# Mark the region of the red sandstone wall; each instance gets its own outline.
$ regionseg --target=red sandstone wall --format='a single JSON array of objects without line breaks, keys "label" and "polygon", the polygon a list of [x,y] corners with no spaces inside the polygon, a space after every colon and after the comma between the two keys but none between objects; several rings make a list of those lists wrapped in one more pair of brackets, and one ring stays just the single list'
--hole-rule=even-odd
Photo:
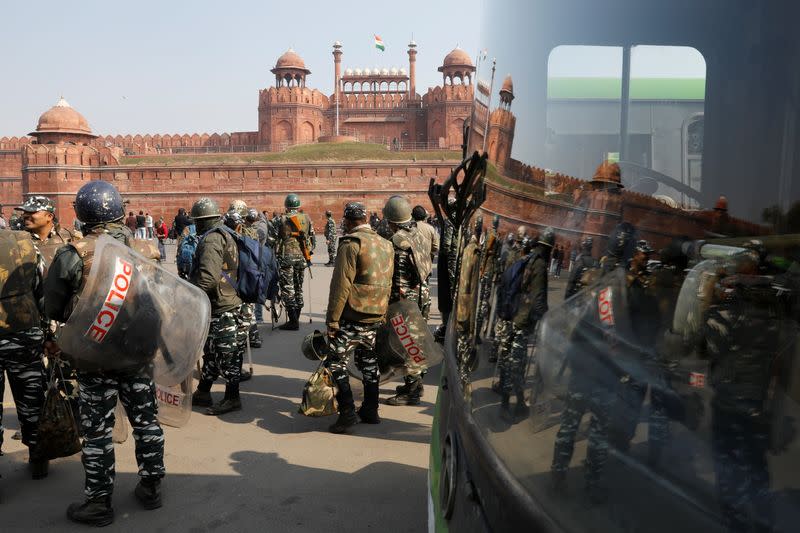
[{"label": "red sandstone wall", "polygon": [[7,219],[10,215],[13,207],[19,205],[22,199],[22,154],[21,150],[0,150],[0,208]]}]

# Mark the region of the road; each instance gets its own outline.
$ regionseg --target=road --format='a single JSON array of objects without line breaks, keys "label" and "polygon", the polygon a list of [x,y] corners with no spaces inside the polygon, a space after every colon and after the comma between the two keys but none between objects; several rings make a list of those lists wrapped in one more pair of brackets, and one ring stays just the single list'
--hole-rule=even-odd
[{"label": "road", "polygon": [[[216,418],[195,410],[188,425],[182,428],[164,427],[166,436],[165,464],[168,471],[163,483],[164,507],[154,511],[142,510],[132,493],[138,479],[132,438],[116,446],[117,476],[113,501],[117,519],[108,531],[130,531],[134,527],[149,531],[341,531],[420,532],[427,528],[426,486],[430,433],[438,370],[429,373],[422,404],[414,407],[381,406],[381,425],[357,425],[350,435],[332,435],[326,429],[335,418],[307,418],[297,413],[303,385],[316,366],[301,355],[299,347],[304,335],[316,328],[322,329],[332,269],[321,266],[328,257],[321,252],[310,287],[311,307],[306,303],[300,332],[271,331],[270,324],[262,325],[263,347],[253,351],[255,376],[242,385],[243,410]],[[32,482],[27,469],[27,449],[11,436],[19,427],[8,386],[3,401],[6,429],[0,468],[0,531],[85,531],[85,527],[70,523],[64,514],[68,503],[83,500],[83,473],[79,455],[51,462],[49,478]],[[393,394],[396,383],[386,383],[380,391],[383,398]],[[211,392],[220,399],[224,386],[218,382]],[[192,311],[178,309],[189,321]],[[352,382],[355,393],[360,394],[360,383]],[[168,249],[168,258],[174,259],[174,249]],[[174,262],[164,265],[174,271]],[[314,323],[308,323],[309,310]]]}]

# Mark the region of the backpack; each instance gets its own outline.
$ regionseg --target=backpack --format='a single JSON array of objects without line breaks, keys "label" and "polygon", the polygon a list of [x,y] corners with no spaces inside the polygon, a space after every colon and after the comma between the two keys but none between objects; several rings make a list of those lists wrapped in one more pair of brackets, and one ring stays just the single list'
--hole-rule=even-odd
[{"label": "backpack", "polygon": [[191,272],[195,254],[200,238],[197,234],[194,225],[189,225],[189,234],[182,238],[177,253],[176,262],[179,271],[188,273]]},{"label": "backpack", "polygon": [[500,287],[498,293],[497,316],[504,320],[512,320],[517,313],[522,295],[521,287],[524,275],[525,269],[529,261],[533,258],[534,254],[528,254],[515,262],[502,274]]},{"label": "backpack", "polygon": [[222,225],[209,230],[203,237],[212,231],[223,231],[232,237],[236,244],[238,252],[238,260],[237,278],[234,282],[226,272],[222,273],[223,277],[235,288],[238,296],[244,303],[265,304],[267,300],[277,300],[278,288],[278,271],[276,258],[270,246],[262,245],[255,239],[241,235],[226,226]]}]

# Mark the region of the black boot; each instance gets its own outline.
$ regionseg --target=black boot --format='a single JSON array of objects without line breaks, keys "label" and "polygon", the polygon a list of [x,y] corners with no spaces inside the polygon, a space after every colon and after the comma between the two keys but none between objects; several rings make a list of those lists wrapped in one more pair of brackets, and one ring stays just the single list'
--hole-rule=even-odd
[{"label": "black boot", "polygon": [[291,308],[286,308],[286,322],[282,325],[277,328],[285,331],[294,331],[300,328],[295,318],[295,309]]},{"label": "black boot", "polygon": [[29,464],[31,472],[31,476],[33,480],[39,480],[43,479],[47,477],[49,472],[49,461],[46,459],[42,459],[31,457],[29,460]]},{"label": "black boot", "polygon": [[258,329],[256,325],[253,325],[249,332],[249,336],[250,346],[253,348],[260,348],[262,345],[262,340]]},{"label": "black boot", "polygon": [[346,373],[345,375],[336,380],[338,389],[336,397],[339,408],[339,414],[336,422],[329,427],[330,433],[340,434],[345,433],[347,429],[358,423],[358,418],[356,415],[354,402],[351,389],[349,383],[349,377]]},{"label": "black boot", "polygon": [[387,399],[386,403],[393,406],[406,405],[412,406],[415,405],[419,405],[423,390],[421,379],[416,380],[407,380],[403,392],[399,392],[394,396]]},{"label": "black boot", "polygon": [[217,416],[231,412],[241,410],[242,406],[239,394],[239,382],[235,383],[226,384],[226,390],[224,399],[221,402],[210,407],[206,411],[207,415]]},{"label": "black boot", "polygon": [[111,497],[107,496],[88,500],[82,503],[74,503],[70,505],[67,510],[67,517],[73,521],[98,527],[106,526],[112,523],[114,519],[114,513],[111,504]]},{"label": "black boot", "polygon": [[160,508],[162,505],[161,493],[160,489],[161,483],[159,478],[142,478],[137,485],[134,492],[135,495],[145,509],[150,510]]},{"label": "black boot", "polygon": [[213,403],[212,397],[210,393],[212,382],[201,379],[196,390],[192,396],[192,405],[200,407],[210,407]]},{"label": "black boot", "polygon": [[358,410],[358,416],[361,422],[369,424],[379,424],[381,420],[378,413],[379,395],[379,387],[378,383],[364,383],[364,400],[361,407]]}]

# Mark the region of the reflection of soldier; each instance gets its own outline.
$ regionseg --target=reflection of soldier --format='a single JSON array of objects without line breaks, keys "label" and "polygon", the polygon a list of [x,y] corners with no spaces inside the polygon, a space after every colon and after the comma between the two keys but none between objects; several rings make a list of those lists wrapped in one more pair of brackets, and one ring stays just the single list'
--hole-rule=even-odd
[{"label": "reflection of soldier", "polygon": [[[521,225],[517,233],[517,238],[515,239],[514,234],[509,233],[507,237],[507,244],[501,252],[498,264],[499,264],[497,275],[499,280],[506,271],[521,257],[521,253],[524,235],[525,235],[524,229]],[[505,348],[510,347],[510,341],[509,337],[511,330],[511,324],[510,320],[501,318],[496,312],[497,316],[494,332],[494,342],[489,357],[489,362],[496,362],[504,352]],[[497,305],[501,305],[499,294]]]},{"label": "reflection of soldier", "polygon": [[[44,338],[43,324],[41,318],[41,304],[44,262],[30,237],[24,232],[0,231],[0,271],[4,273],[0,278],[0,394],[2,394],[7,373],[16,407],[21,430],[22,442],[29,447],[29,460],[33,479],[42,479],[48,475],[48,460],[36,458],[37,430],[38,421],[43,402],[44,369],[41,357]],[[2,426],[3,410],[0,405],[0,447],[3,440]]]},{"label": "reflection of soldier", "polygon": [[[612,313],[604,317],[599,317],[599,309],[605,306],[611,310],[612,300],[607,298],[605,291],[599,291],[597,295],[597,305],[591,305],[585,316],[581,317],[570,338],[567,358],[564,364],[570,366],[571,371],[565,397],[565,407],[561,414],[560,427],[555,440],[553,461],[551,467],[553,489],[557,492],[563,492],[566,488],[566,475],[574,450],[574,443],[581,420],[587,410],[592,413],[589,429],[585,466],[585,476],[587,493],[592,502],[599,503],[605,500],[607,494],[600,483],[608,455],[609,414],[619,380],[609,361],[616,349],[615,340],[617,336],[616,323]],[[629,223],[623,222],[618,225],[609,237],[608,250],[601,263],[606,273],[618,267],[624,268],[633,253],[635,245],[635,230]],[[604,346],[608,353],[603,352]]]},{"label": "reflection of soldier", "polygon": [[768,450],[770,425],[765,406],[773,368],[780,347],[782,315],[777,296],[769,277],[757,275],[757,261],[747,261],[737,274],[723,278],[718,284],[717,303],[709,307],[705,322],[706,349],[709,359],[709,376],[714,395],[711,402],[712,414],[712,449],[715,462],[718,495],[727,527],[731,531],[772,531],[773,509],[769,488],[770,480],[766,455]]},{"label": "reflection of soldier", "polygon": [[[81,423],[84,437],[83,452],[83,463],[86,474],[85,487],[86,502],[69,505],[67,516],[74,521],[95,525],[108,525],[114,520],[111,502],[114,474],[114,450],[112,440],[112,431],[115,423],[114,412],[119,396],[133,430],[140,480],[135,490],[135,495],[147,510],[161,507],[160,480],[164,475],[163,453],[164,435],[157,419],[155,388],[149,363],[137,367],[116,371],[87,371],[78,369]],[[86,237],[58,250],[49,270],[45,285],[45,305],[48,316],[53,320],[66,322],[83,290],[94,255],[94,250],[98,236],[106,234],[127,245],[134,239],[131,232],[122,222],[124,215],[122,200],[116,188],[104,181],[91,181],[78,191],[75,203],[76,214],[85,225]]]},{"label": "reflection of soldier", "polygon": [[471,237],[462,254],[457,296],[456,315],[457,351],[457,358],[460,375],[463,383],[467,383],[469,374],[474,368],[475,345],[473,341],[475,330],[475,325],[478,297],[480,251],[476,237]]},{"label": "reflection of soldier", "polygon": [[[440,245],[440,251],[438,265],[438,275],[440,280],[442,275],[447,275],[449,291],[449,296],[452,300],[455,294],[456,274],[456,269],[458,258],[458,254],[457,229],[447,217],[444,217],[442,223]],[[442,324],[436,329],[435,334],[436,339],[441,342],[444,338],[449,318],[450,310],[442,312]],[[440,281],[439,288],[440,310],[442,310],[442,299],[444,296],[443,283]],[[448,204],[452,210],[456,201],[454,197],[448,198]],[[447,310],[451,308],[451,305],[446,305]],[[442,271],[446,269],[446,273]]]},{"label": "reflection of soldier", "polygon": [[584,280],[586,273],[598,268],[598,263],[592,256],[593,241],[592,237],[588,237],[581,242],[581,250],[575,260],[567,282],[565,294],[565,299],[569,298],[584,288],[585,284]]},{"label": "reflection of soldier", "polygon": [[[242,302],[236,292],[235,283],[238,265],[238,252],[233,237],[220,227],[221,221],[217,203],[208,198],[201,198],[192,206],[191,215],[199,233],[205,235],[199,244],[196,253],[196,266],[193,270],[190,281],[208,295],[211,305],[211,316],[208,337],[205,343],[200,381],[192,397],[192,405],[206,407],[208,415],[218,415],[241,409],[239,389],[246,338],[243,334],[241,310]],[[213,404],[210,391],[213,383],[221,375],[226,382],[225,395],[221,402]],[[236,217],[240,216],[234,211]]]},{"label": "reflection of soldier", "polygon": [[[432,226],[425,221],[427,217],[427,213],[423,206],[417,205],[412,209],[412,217],[416,222],[418,231],[425,239],[428,243],[430,251],[431,261],[435,261],[439,251],[440,241],[440,236],[438,231]],[[429,317],[431,305],[430,284],[430,274],[426,279],[422,280],[420,294],[420,298],[422,309],[422,314],[426,321]]]},{"label": "reflection of soldier", "polygon": [[[332,354],[327,357],[324,364],[330,370],[337,387],[336,399],[338,403],[339,413],[337,420],[329,429],[332,433],[343,433],[360,419],[365,423],[378,424],[380,420],[378,413],[379,385],[379,372],[375,347],[376,334],[386,314],[392,282],[393,265],[391,244],[377,235],[367,222],[366,210],[362,204],[353,202],[346,205],[344,210],[345,234],[341,239],[331,283],[326,319],[328,337]],[[364,389],[364,400],[357,417],[347,369],[348,358],[354,351],[356,364],[361,372]]]},{"label": "reflection of soldier", "polygon": [[[528,338],[548,308],[547,297],[548,286],[547,267],[555,239],[552,228],[545,228],[530,254],[519,261],[525,261],[519,286],[513,288],[516,295],[516,304],[503,306],[498,309],[509,313],[503,315],[510,320],[510,331],[504,340],[509,346],[503,350],[505,356],[498,361],[499,377],[499,387],[502,398],[502,406],[506,411],[509,407],[510,394],[515,394],[517,398],[516,411],[521,412],[525,407],[523,388],[527,358]],[[507,293],[507,284],[515,281],[508,276],[503,277],[503,292]],[[527,253],[531,245],[527,241],[523,246],[523,252]]]},{"label": "reflection of soldier", "polygon": [[299,316],[304,304],[303,295],[304,270],[310,265],[310,258],[316,243],[313,226],[309,217],[298,211],[300,207],[300,198],[295,194],[288,194],[285,200],[285,213],[280,219],[276,251],[279,267],[279,283],[282,300],[286,308],[287,322],[278,328],[284,330],[299,330]]},{"label": "reflection of soldier", "polygon": [[[422,280],[427,278],[431,273],[430,251],[427,247],[427,242],[419,232],[411,216],[412,210],[408,201],[400,196],[392,196],[387,202],[383,210],[383,219],[388,225],[389,236],[394,250],[394,264],[389,304],[405,299],[416,303],[422,312],[421,289]],[[424,370],[416,367],[412,369],[407,367],[403,385],[398,387],[396,395],[387,399],[387,405],[418,405],[423,392],[422,381]]]},{"label": "reflection of soldier", "polygon": [[482,330],[484,321],[488,320],[491,303],[491,297],[495,274],[495,270],[500,243],[497,231],[500,219],[499,215],[495,215],[491,227],[487,232],[482,242],[480,271],[481,281],[479,310],[477,316],[476,333],[477,331],[476,341],[480,342],[480,334]]},{"label": "reflection of soldier", "polygon": [[328,257],[328,261],[324,266],[333,266],[335,262],[337,245],[337,231],[335,222],[332,217],[332,213],[328,210],[326,213],[326,223],[324,233],[327,245]]}]

